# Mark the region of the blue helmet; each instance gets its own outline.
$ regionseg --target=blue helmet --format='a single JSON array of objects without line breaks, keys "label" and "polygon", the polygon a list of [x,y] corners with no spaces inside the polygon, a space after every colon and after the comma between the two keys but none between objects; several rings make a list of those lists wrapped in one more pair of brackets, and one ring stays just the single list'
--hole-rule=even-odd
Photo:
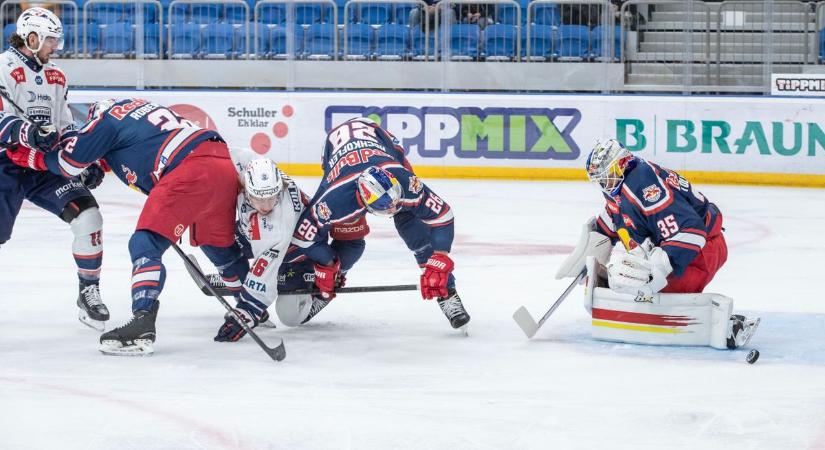
[{"label": "blue helmet", "polygon": [[372,166],[361,173],[357,180],[357,190],[360,198],[369,212],[380,216],[391,217],[397,213],[399,208],[399,204],[403,194],[401,186],[397,179],[388,171],[376,166]]}]

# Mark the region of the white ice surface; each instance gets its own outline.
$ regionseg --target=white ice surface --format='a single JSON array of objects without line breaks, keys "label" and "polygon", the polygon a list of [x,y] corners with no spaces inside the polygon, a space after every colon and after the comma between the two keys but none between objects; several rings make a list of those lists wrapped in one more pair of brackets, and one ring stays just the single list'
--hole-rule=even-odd
[{"label": "white ice surface", "polygon": [[[763,316],[763,323],[751,345],[763,353],[755,366],[744,363],[745,351],[637,346],[592,341],[579,287],[532,341],[527,341],[510,316],[522,304],[539,318],[569,282],[551,277],[577,238],[580,224],[601,206],[598,192],[584,183],[450,181],[433,179],[428,183],[454,207],[457,219],[453,251],[460,294],[473,318],[468,339],[452,330],[434,302],[423,302],[416,292],[342,295],[306,327],[259,331],[263,339],[274,344],[277,335],[285,338],[288,359],[276,365],[248,338],[233,345],[211,341],[223,318],[221,305],[197,291],[174,251],[166,253],[167,279],[158,320],[156,355],[148,358],[110,357],[97,352],[98,334],[76,320],[76,277],[71,256],[69,227],[27,202],[17,221],[12,239],[0,251],[0,449],[591,449],[595,448],[776,449],[825,449],[825,305],[822,292],[825,210],[825,190],[707,186],[700,187],[723,210],[731,258],[707,290],[733,296],[736,310]],[[126,246],[144,198],[110,177],[96,192],[106,221],[102,292],[113,316],[110,327],[130,318],[130,263]],[[349,277],[348,285],[417,283],[419,269],[388,221],[371,217],[367,251]],[[298,178],[301,187],[312,192],[318,180]]]}]

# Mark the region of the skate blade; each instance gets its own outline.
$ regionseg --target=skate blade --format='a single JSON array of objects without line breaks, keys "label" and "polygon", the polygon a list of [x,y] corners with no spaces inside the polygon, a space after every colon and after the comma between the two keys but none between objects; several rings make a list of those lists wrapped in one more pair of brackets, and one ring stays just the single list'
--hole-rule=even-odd
[{"label": "skate blade", "polygon": [[79,308],[78,315],[78,320],[85,325],[98,331],[105,331],[105,321],[100,321],[89,318],[85,311]]},{"label": "skate blade", "polygon": [[276,328],[276,324],[269,320],[260,323],[259,326],[267,328]]},{"label": "skate blade", "polygon": [[154,352],[152,342],[147,340],[135,340],[133,345],[123,346],[120,341],[112,340],[103,340],[98,350],[105,355],[116,356],[151,356]]},{"label": "skate blade", "polygon": [[746,321],[747,324],[745,337],[742,343],[737,347],[743,347],[747,345],[750,341],[755,333],[758,327],[761,322],[761,318],[757,318],[755,319]]},{"label": "skate blade", "polygon": [[462,333],[464,337],[469,337],[469,331],[468,333],[469,324],[466,324],[462,326],[457,329]]}]

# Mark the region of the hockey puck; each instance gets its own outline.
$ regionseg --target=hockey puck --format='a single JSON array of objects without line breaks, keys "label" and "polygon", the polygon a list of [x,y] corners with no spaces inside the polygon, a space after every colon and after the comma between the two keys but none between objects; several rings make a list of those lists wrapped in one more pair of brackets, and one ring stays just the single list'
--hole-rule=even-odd
[{"label": "hockey puck", "polygon": [[760,353],[757,349],[753,349],[747,354],[746,358],[746,362],[750,364],[754,364],[759,358],[760,357]]}]

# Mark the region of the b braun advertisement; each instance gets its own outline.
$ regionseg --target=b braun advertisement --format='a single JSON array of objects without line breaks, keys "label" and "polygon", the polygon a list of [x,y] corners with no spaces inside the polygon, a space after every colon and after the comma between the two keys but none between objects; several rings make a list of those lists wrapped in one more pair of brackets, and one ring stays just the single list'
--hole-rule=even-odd
[{"label": "b braun advertisement", "polygon": [[247,147],[269,156],[295,175],[320,175],[320,158],[326,132],[337,124],[352,117],[367,116],[380,123],[398,138],[418,172],[425,176],[520,179],[584,179],[584,162],[595,141],[615,136],[636,154],[698,177],[697,181],[727,183],[742,182],[825,187],[825,104],[821,100],[783,98],[542,95],[343,93],[191,91],[72,91],[69,98],[76,119],[82,122],[89,102],[107,98],[138,97],[164,104],[202,127],[217,130],[232,147]]}]

